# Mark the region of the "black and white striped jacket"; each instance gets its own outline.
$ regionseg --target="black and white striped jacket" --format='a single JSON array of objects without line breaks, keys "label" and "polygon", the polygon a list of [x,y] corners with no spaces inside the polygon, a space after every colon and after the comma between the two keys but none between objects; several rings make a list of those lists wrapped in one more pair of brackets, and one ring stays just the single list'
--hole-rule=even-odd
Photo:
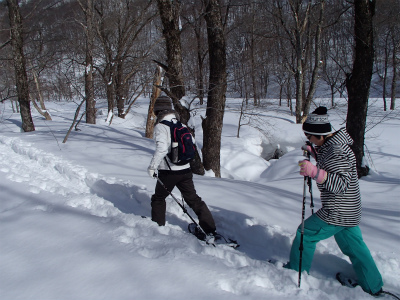
[{"label": "black and white striped jacket", "polygon": [[348,227],[356,226],[360,223],[361,215],[361,198],[356,166],[356,159],[354,154],[350,147],[354,142],[347,132],[345,128],[341,128],[325,141],[323,145],[317,148],[317,166],[327,172],[327,180],[322,184],[317,184],[321,194],[322,208],[316,212],[318,217],[329,224]]}]

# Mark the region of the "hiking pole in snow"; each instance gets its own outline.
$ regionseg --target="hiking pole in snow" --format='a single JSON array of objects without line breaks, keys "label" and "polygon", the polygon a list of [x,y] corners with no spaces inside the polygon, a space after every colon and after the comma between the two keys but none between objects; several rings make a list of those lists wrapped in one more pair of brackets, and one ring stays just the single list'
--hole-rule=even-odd
[{"label": "hiking pole in snow", "polygon": [[[302,259],[303,249],[304,229],[305,209],[306,196],[307,184],[308,180],[311,179],[309,176],[305,176],[304,178],[303,191],[302,213],[301,233],[300,244],[299,249],[300,253],[299,260],[299,270],[298,283],[298,287],[300,287],[301,283]],[[310,154],[308,151],[304,151],[304,155],[305,155],[307,160],[309,161],[310,159]]]},{"label": "hiking pole in snow", "polygon": [[188,212],[187,210],[178,200],[172,193],[173,192],[169,191],[162,181],[161,181],[157,175],[157,174],[154,173],[153,178],[154,176],[161,185],[169,194],[182,209],[183,211],[191,220],[201,231],[206,237],[207,235],[203,229],[193,218]]}]

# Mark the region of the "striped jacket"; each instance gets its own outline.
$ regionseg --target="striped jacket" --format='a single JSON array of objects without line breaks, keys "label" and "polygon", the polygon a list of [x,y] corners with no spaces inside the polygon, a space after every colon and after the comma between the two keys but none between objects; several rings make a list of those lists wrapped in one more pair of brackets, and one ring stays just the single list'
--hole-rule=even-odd
[{"label": "striped jacket", "polygon": [[347,132],[345,128],[341,128],[325,141],[323,145],[317,148],[317,166],[327,172],[327,178],[325,182],[317,185],[321,193],[322,208],[316,212],[317,216],[324,221],[329,224],[348,227],[356,226],[360,223],[361,215],[361,198],[357,173],[355,156],[350,147],[353,143],[353,141]]}]

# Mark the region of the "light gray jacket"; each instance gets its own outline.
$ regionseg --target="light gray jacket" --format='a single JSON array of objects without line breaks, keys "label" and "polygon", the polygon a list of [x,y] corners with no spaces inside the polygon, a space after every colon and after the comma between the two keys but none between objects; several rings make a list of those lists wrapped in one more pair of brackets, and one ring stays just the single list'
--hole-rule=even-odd
[{"label": "light gray jacket", "polygon": [[[173,164],[167,155],[171,150],[171,135],[169,126],[161,123],[160,122],[164,120],[176,122],[178,117],[175,113],[171,111],[171,113],[167,114],[159,119],[158,118],[157,123],[154,129],[154,139],[156,143],[156,149],[154,153],[148,169],[157,170],[170,170],[175,171],[182,170],[190,168],[190,164],[181,165],[177,165]],[[169,167],[165,161],[165,159],[168,161]]]}]

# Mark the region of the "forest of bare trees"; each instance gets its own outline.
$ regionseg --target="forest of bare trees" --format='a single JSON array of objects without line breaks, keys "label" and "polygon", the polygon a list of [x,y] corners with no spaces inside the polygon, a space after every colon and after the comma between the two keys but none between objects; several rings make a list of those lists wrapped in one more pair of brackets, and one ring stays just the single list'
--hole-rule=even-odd
[{"label": "forest of bare trees", "polygon": [[[30,114],[30,103],[44,115],[46,101],[74,101],[78,104],[86,103],[81,112],[87,123],[95,123],[96,99],[107,99],[108,111],[123,119],[138,95],[150,98],[154,91],[154,74],[160,67],[166,76],[159,89],[174,99],[174,105],[188,121],[193,105],[207,105],[206,116],[203,122],[204,138],[203,158],[207,170],[211,169],[219,176],[219,148],[226,97],[240,98],[249,106],[262,106],[264,99],[276,99],[277,103],[287,106],[288,112],[296,116],[297,123],[301,123],[313,107],[313,102],[317,90],[325,89],[325,96],[330,98],[331,106],[335,107],[335,97],[349,97],[360,92],[354,77],[363,65],[357,65],[357,43],[361,30],[370,30],[371,43],[369,52],[373,82],[366,74],[360,76],[371,84],[363,93],[366,103],[371,90],[383,98],[382,110],[393,109],[399,93],[400,25],[400,2],[396,0],[189,0],[182,1],[153,0],[1,0],[0,6],[0,101],[11,101],[16,112],[20,112],[25,132],[35,130]],[[371,28],[365,27],[357,32],[357,8],[371,4]],[[184,96],[192,101],[187,107],[177,107]]]}]

